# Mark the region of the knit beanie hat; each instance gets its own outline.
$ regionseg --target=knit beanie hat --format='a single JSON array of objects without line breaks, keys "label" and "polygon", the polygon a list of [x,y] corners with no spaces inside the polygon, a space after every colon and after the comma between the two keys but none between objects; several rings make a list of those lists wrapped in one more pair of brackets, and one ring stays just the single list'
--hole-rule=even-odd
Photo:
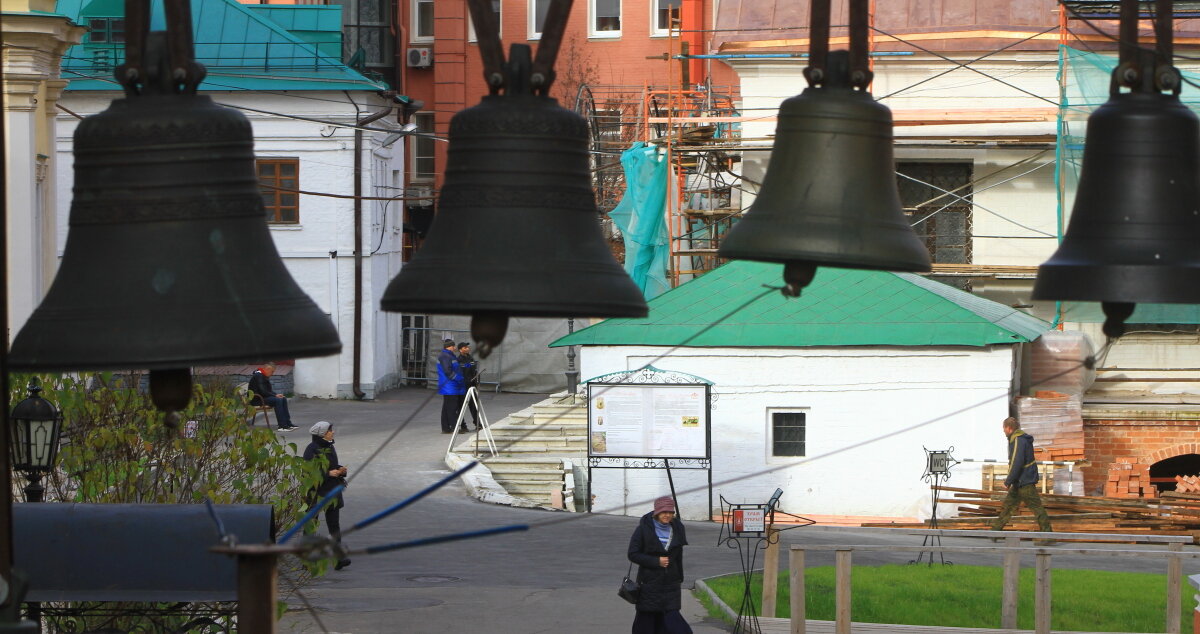
[{"label": "knit beanie hat", "polygon": [[655,499],[653,510],[653,516],[663,512],[676,512],[675,502],[671,496],[663,496]]},{"label": "knit beanie hat", "polygon": [[332,428],[332,424],[326,421],[319,421],[310,428],[310,434],[317,436],[323,436]]}]

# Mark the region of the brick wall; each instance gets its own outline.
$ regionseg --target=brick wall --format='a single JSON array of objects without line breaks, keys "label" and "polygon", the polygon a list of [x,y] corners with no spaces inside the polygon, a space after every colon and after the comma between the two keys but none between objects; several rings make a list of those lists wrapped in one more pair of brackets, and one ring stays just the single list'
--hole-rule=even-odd
[{"label": "brick wall", "polygon": [[1132,457],[1142,464],[1151,465],[1161,460],[1189,453],[1200,453],[1200,420],[1086,419],[1084,423],[1085,454],[1091,465],[1083,468],[1085,483],[1085,494],[1090,495],[1102,495],[1110,464],[1119,458]]}]

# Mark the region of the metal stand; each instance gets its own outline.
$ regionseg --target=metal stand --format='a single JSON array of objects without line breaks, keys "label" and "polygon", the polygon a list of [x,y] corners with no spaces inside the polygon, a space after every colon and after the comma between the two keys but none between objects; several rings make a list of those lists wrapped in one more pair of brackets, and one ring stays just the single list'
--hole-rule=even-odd
[{"label": "metal stand", "polygon": [[[953,446],[946,450],[929,450],[923,447],[926,454],[926,469],[922,476],[922,480],[931,484],[931,515],[928,528],[935,529],[939,528],[938,521],[938,506],[940,499],[941,485],[950,478],[950,468],[960,462],[952,458]],[[940,535],[926,535],[921,546],[940,547],[942,544]],[[920,564],[927,553],[929,554],[927,565],[932,567],[934,556],[934,551],[922,551],[915,560],[910,560],[908,564]],[[938,551],[937,555],[942,565],[953,565],[953,562],[945,560],[943,552]]]},{"label": "metal stand", "polygon": [[452,453],[454,444],[460,429],[464,426],[470,408],[473,404],[479,415],[480,426],[476,436],[474,455],[478,456],[480,452],[479,439],[483,438],[489,452],[494,458],[498,453],[498,449],[495,443],[486,414],[479,397],[477,387],[471,386],[466,393],[447,448],[447,453]]},{"label": "metal stand", "polygon": [[[733,504],[720,496],[722,523],[718,543],[738,550],[742,569],[743,591],[733,634],[763,634],[752,597],[753,574],[760,549],[778,541],[781,531],[813,524],[814,520],[778,511],[777,506],[783,490],[778,488],[766,504]],[[805,521],[783,529],[773,528],[776,513]]]}]

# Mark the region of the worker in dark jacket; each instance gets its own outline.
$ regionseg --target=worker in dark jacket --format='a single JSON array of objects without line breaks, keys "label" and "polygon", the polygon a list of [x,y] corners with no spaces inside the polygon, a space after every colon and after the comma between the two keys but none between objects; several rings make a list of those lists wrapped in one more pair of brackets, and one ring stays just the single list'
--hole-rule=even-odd
[{"label": "worker in dark jacket", "polygon": [[443,401],[441,415],[441,427],[442,433],[452,433],[460,411],[466,390],[458,360],[458,356],[455,351],[455,342],[451,339],[445,339],[443,343],[443,349],[437,358],[438,393],[443,396]]},{"label": "worker in dark jacket", "polygon": [[631,634],[691,634],[692,630],[681,614],[681,587],[684,575],[682,553],[687,541],[683,524],[676,514],[676,507],[672,496],[664,496],[655,500],[653,511],[642,517],[631,538],[628,550],[628,559],[639,566],[636,580],[641,587]]},{"label": "worker in dark jacket", "polygon": [[[338,486],[344,483],[349,469],[340,464],[334,442],[334,432],[332,424],[326,421],[319,421],[309,429],[313,439],[303,452],[303,460],[310,461],[323,458],[325,463],[325,473],[322,481],[310,495],[310,504],[316,504]],[[332,540],[339,543],[341,538],[340,523],[340,510],[344,505],[343,493],[339,492],[336,497],[327,504],[324,509],[327,530]],[[340,570],[352,563],[349,558],[341,557],[334,568]]]},{"label": "worker in dark jacket", "polygon": [[1045,510],[1036,486],[1040,479],[1034,455],[1033,437],[1020,429],[1019,421],[1010,416],[1003,421],[1003,430],[1008,439],[1008,448],[1009,470],[1005,482],[1008,492],[999,516],[992,526],[993,531],[1002,529],[1022,502],[1035,515],[1040,531],[1047,532],[1052,531],[1048,516]]},{"label": "worker in dark jacket", "polygon": [[276,368],[275,364],[266,364],[254,370],[249,381],[248,388],[253,395],[251,400],[255,405],[264,404],[273,406],[277,420],[277,428],[281,431],[291,431],[298,428],[291,422],[287,399],[283,394],[274,392],[270,380]]},{"label": "worker in dark jacket", "polygon": [[[459,342],[458,347],[458,361],[465,389],[476,388],[476,398],[478,394],[479,377],[477,362],[471,354],[471,347],[469,342]],[[467,400],[467,404],[473,417],[474,430],[480,430],[478,409],[473,400]],[[466,431],[465,420],[459,431]]]}]

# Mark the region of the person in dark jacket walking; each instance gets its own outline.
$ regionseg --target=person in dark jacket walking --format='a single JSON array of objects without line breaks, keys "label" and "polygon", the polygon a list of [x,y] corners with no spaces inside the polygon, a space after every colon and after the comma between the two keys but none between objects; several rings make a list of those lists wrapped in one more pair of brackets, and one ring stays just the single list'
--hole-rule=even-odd
[{"label": "person in dark jacket walking", "polygon": [[[339,485],[344,483],[348,471],[346,467],[340,464],[334,444],[334,432],[332,424],[326,421],[319,421],[309,429],[313,439],[303,452],[303,458],[307,461],[324,458],[326,462],[326,469],[323,480],[312,493],[311,504],[316,504]],[[343,493],[339,492],[324,508],[326,526],[330,536],[336,542],[340,542],[341,535],[340,526],[340,510],[344,505]],[[351,564],[350,558],[343,557],[337,563],[334,569],[339,570]]]},{"label": "person in dark jacket walking", "polygon": [[443,348],[437,359],[438,385],[438,393],[443,396],[443,402],[441,414],[441,432],[448,434],[453,432],[466,390],[464,386],[463,378],[455,349],[455,342],[451,339],[444,339]]},{"label": "person in dark jacket walking", "polygon": [[631,538],[628,549],[628,560],[639,566],[636,580],[640,588],[631,634],[691,634],[692,630],[680,613],[683,576],[683,547],[688,544],[684,527],[676,512],[676,507],[672,496],[664,496],[655,500],[653,511],[642,517]]},{"label": "person in dark jacket walking", "polygon": [[[468,390],[473,387],[478,391],[479,378],[477,362],[471,354],[471,347],[469,342],[459,342],[458,347],[458,361],[463,379],[464,387]],[[475,431],[480,429],[478,409],[473,401],[466,402],[473,417]],[[466,431],[465,421],[459,431]]]},{"label": "person in dark jacket walking", "polygon": [[274,373],[276,365],[272,364],[266,364],[253,371],[247,388],[253,393],[252,402],[257,405],[262,404],[273,406],[277,420],[277,428],[281,431],[291,431],[298,428],[291,422],[287,399],[282,393],[275,393],[271,385],[270,378]]},{"label": "person in dark jacket walking", "polygon": [[1034,513],[1040,531],[1052,532],[1051,526],[1036,486],[1040,479],[1034,455],[1033,437],[1021,430],[1019,421],[1012,417],[1003,420],[1003,430],[1008,439],[1008,449],[1009,469],[1005,484],[1008,491],[999,516],[992,525],[992,530],[1002,530],[1022,502]]}]

